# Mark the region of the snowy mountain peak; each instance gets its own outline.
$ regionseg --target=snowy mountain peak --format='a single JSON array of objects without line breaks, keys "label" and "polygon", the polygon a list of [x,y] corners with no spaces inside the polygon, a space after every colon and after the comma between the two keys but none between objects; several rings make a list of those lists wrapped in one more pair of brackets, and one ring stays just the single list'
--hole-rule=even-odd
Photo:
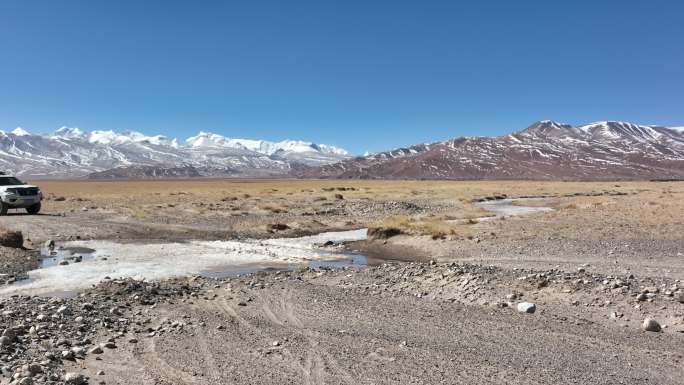
[{"label": "snowy mountain peak", "polygon": [[238,139],[228,138],[218,134],[201,131],[198,135],[188,138],[185,143],[190,147],[195,148],[215,147],[218,148],[230,148],[246,150],[267,155],[273,155],[280,152],[293,153],[317,153],[330,154],[344,156],[348,155],[347,151],[333,146],[325,145],[320,145],[309,142],[301,141],[286,140],[278,142],[273,142],[262,140]]},{"label": "snowy mountain peak", "polygon": [[12,131],[10,132],[16,136],[26,136],[30,135],[30,133],[22,128],[21,127],[17,127]]},{"label": "snowy mountain peak", "polygon": [[86,135],[84,132],[78,128],[72,128],[64,126],[54,132],[52,136],[55,138],[69,139],[73,139],[82,138]]},{"label": "snowy mountain peak", "polygon": [[191,147],[197,148],[202,147],[223,147],[226,138],[220,135],[202,131],[200,131],[196,136],[190,137],[186,139],[186,144]]},{"label": "snowy mountain peak", "polygon": [[570,125],[550,120],[543,120],[534,123],[522,131],[522,133],[531,134],[541,134],[545,135],[550,134],[556,134],[563,133],[574,128]]},{"label": "snowy mountain peak", "polygon": [[609,139],[626,139],[640,141],[650,141],[658,139],[663,135],[653,127],[640,125],[627,122],[615,121],[601,121],[588,124],[588,125],[577,127],[581,131],[596,136],[600,136]]}]

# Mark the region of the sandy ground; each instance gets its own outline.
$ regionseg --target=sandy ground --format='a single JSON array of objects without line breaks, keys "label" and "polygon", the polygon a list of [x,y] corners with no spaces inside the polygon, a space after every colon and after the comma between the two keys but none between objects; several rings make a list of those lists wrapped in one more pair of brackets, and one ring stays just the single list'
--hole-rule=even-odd
[{"label": "sandy ground", "polygon": [[[171,181],[163,182],[39,182],[48,195],[43,216],[14,215],[0,218],[1,226],[23,230],[29,248],[51,239],[232,239],[244,237],[275,238],[393,223],[409,223],[401,235],[353,243],[347,247],[365,252],[378,263],[388,259],[422,263],[396,262],[351,270],[308,270],[285,273],[271,272],[224,280],[192,279],[182,285],[190,288],[162,296],[151,290],[110,283],[58,304],[20,297],[2,299],[2,328],[24,326],[21,338],[2,348],[6,376],[23,370],[20,365],[41,361],[45,351],[63,350],[58,338],[68,338],[71,345],[89,347],[112,338],[117,348],[44,362],[43,374],[32,375],[37,383],[63,383],[65,371],[87,375],[91,383],[124,384],[253,384],[257,383],[328,384],[470,384],[474,383],[509,384],[680,384],[684,374],[684,282],[684,183],[635,183],[290,181]],[[539,204],[554,208],[551,212],[488,220],[473,220],[486,214],[473,205],[473,200],[504,194],[509,197],[546,196]],[[102,305],[102,310],[57,312],[61,305],[81,310],[83,300]],[[646,317],[658,320],[662,332],[644,332],[640,326]],[[537,312],[527,315],[516,310],[519,302],[534,302]],[[116,315],[102,318],[110,306],[116,306]],[[274,230],[275,223],[288,225],[285,230]],[[49,316],[38,322],[39,312]]]}]

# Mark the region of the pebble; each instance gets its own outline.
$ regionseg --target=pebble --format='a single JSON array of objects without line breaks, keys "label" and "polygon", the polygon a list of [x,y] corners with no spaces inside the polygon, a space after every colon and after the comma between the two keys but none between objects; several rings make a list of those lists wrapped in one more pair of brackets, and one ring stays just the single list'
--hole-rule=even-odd
[{"label": "pebble", "polygon": [[533,303],[526,302],[522,302],[517,305],[517,308],[518,312],[523,313],[533,314],[536,310],[536,305]]},{"label": "pebble", "polygon": [[642,325],[642,329],[646,331],[655,332],[659,332],[661,331],[661,327],[659,323],[653,319],[649,318],[646,318],[643,323]]},{"label": "pebble", "polygon": [[99,346],[95,346],[87,353],[92,354],[102,354],[104,352],[102,348]]},{"label": "pebble", "polygon": [[76,373],[72,372],[68,372],[64,377],[65,384],[70,385],[83,385],[87,384],[86,377],[81,374]]}]

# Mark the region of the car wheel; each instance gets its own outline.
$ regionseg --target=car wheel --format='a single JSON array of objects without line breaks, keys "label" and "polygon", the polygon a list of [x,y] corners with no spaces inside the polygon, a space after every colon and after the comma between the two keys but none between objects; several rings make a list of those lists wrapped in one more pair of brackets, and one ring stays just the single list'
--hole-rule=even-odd
[{"label": "car wheel", "polygon": [[27,213],[33,215],[38,214],[41,208],[41,204],[39,203],[36,204],[27,208],[26,209]]},{"label": "car wheel", "polygon": [[8,207],[8,206],[1,201],[0,202],[0,216],[2,216],[7,215]]}]

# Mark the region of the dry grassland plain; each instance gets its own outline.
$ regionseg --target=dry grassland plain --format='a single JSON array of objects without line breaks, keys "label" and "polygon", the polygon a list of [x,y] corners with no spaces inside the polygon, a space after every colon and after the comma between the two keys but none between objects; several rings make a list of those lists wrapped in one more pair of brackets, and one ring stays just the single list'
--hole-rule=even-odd
[{"label": "dry grassland plain", "polygon": [[268,236],[269,230],[263,226],[276,222],[291,224],[292,232],[313,232],[343,228],[360,228],[400,215],[408,221],[431,221],[436,227],[438,222],[482,217],[488,215],[472,203],[479,198],[504,194],[512,198],[524,196],[548,196],[551,200],[523,204],[552,206],[556,211],[535,216],[533,221],[523,221],[527,227],[524,232],[516,226],[504,223],[488,224],[482,227],[495,227],[508,236],[521,238],[554,234],[565,237],[587,239],[649,237],[656,239],[676,239],[682,235],[684,206],[684,182],[579,182],[495,181],[474,182],[444,181],[214,180],[112,181],[36,181],[46,194],[45,213],[63,215],[67,218],[94,219],[155,225],[177,225],[204,229],[211,233],[232,232],[257,236]]}]

